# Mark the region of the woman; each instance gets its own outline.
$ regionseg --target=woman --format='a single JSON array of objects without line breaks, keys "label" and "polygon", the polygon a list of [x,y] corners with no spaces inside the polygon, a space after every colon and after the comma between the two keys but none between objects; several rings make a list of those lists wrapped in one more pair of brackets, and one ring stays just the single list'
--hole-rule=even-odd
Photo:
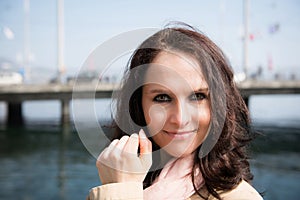
[{"label": "woman", "polygon": [[97,166],[100,178],[103,185],[92,189],[89,195],[88,199],[263,199],[249,183],[252,179],[246,154],[246,145],[251,139],[249,114],[245,104],[233,80],[233,74],[229,64],[221,50],[207,37],[191,27],[184,25],[182,26],[165,28],[144,41],[133,54],[123,80],[121,91],[117,100],[115,122],[116,131],[111,143],[100,155],[97,161]]}]

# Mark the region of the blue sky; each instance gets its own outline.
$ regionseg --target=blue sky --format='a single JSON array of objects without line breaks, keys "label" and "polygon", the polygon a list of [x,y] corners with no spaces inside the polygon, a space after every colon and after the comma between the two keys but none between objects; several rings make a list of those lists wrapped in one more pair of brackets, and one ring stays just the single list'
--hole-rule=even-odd
[{"label": "blue sky", "polygon": [[[199,29],[207,35],[221,47],[229,58],[235,70],[240,72],[242,63],[242,48],[243,0],[214,0],[208,1],[204,0],[184,1],[164,0],[143,1],[135,0],[108,0],[104,1],[96,0],[64,0],[65,24],[65,56],[66,74],[75,74],[93,49],[110,38],[123,32],[135,29],[151,27],[161,28],[170,21],[182,21],[192,25]],[[267,73],[273,73],[277,71],[287,71],[295,72],[300,71],[300,61],[299,57],[300,47],[300,1],[296,0],[249,0],[249,32],[255,37],[249,44],[249,59],[250,71],[254,71],[260,64]],[[44,71],[53,75],[57,69],[57,22],[57,0],[30,0],[30,48],[32,56],[31,67],[32,71]],[[14,61],[21,66],[24,49],[24,17],[23,0],[0,0],[0,57]],[[2,31],[8,27],[14,34],[13,39],[9,39]],[[270,27],[277,24],[280,28],[273,33],[269,32]],[[272,72],[268,68],[271,59],[272,65]]]}]

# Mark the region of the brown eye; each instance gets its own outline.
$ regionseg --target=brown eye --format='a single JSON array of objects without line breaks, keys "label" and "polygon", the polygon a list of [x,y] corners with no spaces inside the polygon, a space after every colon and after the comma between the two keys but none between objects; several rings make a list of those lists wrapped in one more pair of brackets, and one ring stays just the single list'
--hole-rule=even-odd
[{"label": "brown eye", "polygon": [[170,102],[171,100],[170,96],[165,94],[160,94],[156,96],[155,96],[153,100],[153,101],[158,102]]},{"label": "brown eye", "polygon": [[195,93],[190,96],[190,100],[195,101],[199,101],[203,100],[207,98],[207,95],[203,93]]}]

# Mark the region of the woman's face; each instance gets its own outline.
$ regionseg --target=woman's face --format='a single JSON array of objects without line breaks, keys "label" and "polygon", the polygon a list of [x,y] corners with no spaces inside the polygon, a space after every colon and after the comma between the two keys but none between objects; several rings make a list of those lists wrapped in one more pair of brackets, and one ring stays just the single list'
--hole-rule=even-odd
[{"label": "woman's face", "polygon": [[154,141],[171,156],[180,157],[190,154],[195,151],[198,146],[202,143],[208,131],[211,118],[209,94],[208,85],[203,76],[199,65],[195,59],[187,55],[180,53],[161,52],[155,58],[147,70],[145,77],[145,84],[142,93],[142,105],[148,129]]}]

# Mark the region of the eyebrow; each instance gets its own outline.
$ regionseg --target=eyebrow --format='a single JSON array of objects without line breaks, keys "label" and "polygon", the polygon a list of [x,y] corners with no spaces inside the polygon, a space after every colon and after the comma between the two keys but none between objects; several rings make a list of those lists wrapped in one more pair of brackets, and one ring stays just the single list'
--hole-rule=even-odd
[{"label": "eyebrow", "polygon": [[[161,89],[150,89],[150,91],[145,92],[147,93],[154,94],[165,93],[169,93],[170,91],[166,89],[167,90]],[[209,91],[207,87],[203,88],[200,88],[193,91],[195,93],[199,92],[203,92],[208,93]]]},{"label": "eyebrow", "polygon": [[204,88],[200,88],[194,91],[194,93],[199,92],[204,92],[208,93],[209,91],[210,90],[206,87]]},{"label": "eyebrow", "polygon": [[168,92],[168,90],[158,89],[152,89],[147,93],[164,93]]}]

